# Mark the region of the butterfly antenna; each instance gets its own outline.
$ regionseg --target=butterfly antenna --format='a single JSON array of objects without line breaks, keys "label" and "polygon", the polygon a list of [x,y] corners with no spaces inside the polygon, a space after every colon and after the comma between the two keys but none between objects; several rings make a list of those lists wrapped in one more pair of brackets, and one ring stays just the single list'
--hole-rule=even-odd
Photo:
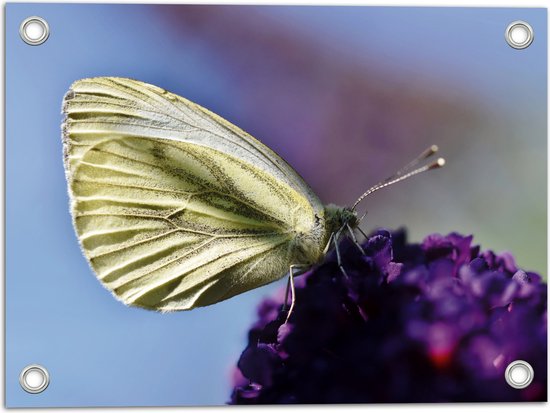
[{"label": "butterfly antenna", "polygon": [[438,145],[432,145],[425,150],[419,155],[406,165],[395,173],[394,175],[386,180],[391,179],[396,176],[401,175],[407,171],[410,170],[422,161],[429,158],[439,151]]},{"label": "butterfly antenna", "polygon": [[398,177],[411,170],[415,166],[423,160],[427,159],[437,153],[439,149],[437,145],[432,145],[425,150],[419,155],[410,162],[395,173],[389,177],[375,185],[373,188],[384,184]]},{"label": "butterfly antenna", "polygon": [[355,210],[358,204],[365,198],[376,191],[394,184],[426,171],[439,168],[445,165],[445,161],[443,158],[439,158],[435,161],[412,170],[410,170],[423,160],[424,160],[432,156],[438,151],[437,145],[433,145],[421,153],[421,154],[391,176],[375,185],[362,194],[359,198],[353,205],[351,209]]}]

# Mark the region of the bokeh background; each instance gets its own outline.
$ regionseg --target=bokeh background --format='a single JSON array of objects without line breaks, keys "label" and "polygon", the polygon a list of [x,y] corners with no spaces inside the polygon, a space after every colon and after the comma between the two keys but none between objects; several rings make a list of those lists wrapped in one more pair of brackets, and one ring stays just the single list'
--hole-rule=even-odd
[{"label": "bokeh background", "polygon": [[[161,6],[8,4],[6,22],[6,399],[8,407],[43,406],[221,405],[229,399],[232,369],[246,343],[246,334],[261,298],[284,285],[285,279],[210,307],[176,314],[159,314],[122,306],[96,281],[81,254],[71,224],[61,155],[60,110],[62,96],[75,79],[94,76],[125,76],[152,83],[186,97],[210,109],[251,133],[284,157],[301,174],[325,203],[350,204],[367,188],[395,171],[426,147],[437,142],[448,166],[373,195],[363,204],[369,211],[364,229],[407,227],[414,241],[431,232],[473,234],[483,248],[512,251],[521,267],[546,274],[546,150],[546,11],[544,9],[195,6]],[[40,362],[50,371],[51,384],[43,394],[29,395],[19,387],[18,376],[23,366]],[[32,14],[48,20],[52,34],[44,45],[32,48],[21,41],[17,32],[21,21]],[[535,42],[521,52],[506,45],[503,34],[508,23],[520,19],[528,21],[535,30]]]}]

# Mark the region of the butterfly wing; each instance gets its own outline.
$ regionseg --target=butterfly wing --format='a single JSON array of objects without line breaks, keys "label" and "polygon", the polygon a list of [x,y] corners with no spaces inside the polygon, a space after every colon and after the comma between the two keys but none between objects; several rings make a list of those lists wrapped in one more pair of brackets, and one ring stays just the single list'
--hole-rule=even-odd
[{"label": "butterfly wing", "polygon": [[301,178],[273,152],[238,129],[188,101],[180,118],[173,117],[173,105],[182,105],[180,98],[136,81],[141,98],[136,100],[137,89],[98,89],[98,85],[125,83],[136,86],[132,80],[92,79],[93,92],[88,90],[86,81],[77,82],[65,100],[64,149],[73,220],[83,250],[98,278],[115,296],[126,304],[163,311],[183,310],[214,303],[282,277],[293,262],[296,230],[309,233],[318,226],[319,215]]}]

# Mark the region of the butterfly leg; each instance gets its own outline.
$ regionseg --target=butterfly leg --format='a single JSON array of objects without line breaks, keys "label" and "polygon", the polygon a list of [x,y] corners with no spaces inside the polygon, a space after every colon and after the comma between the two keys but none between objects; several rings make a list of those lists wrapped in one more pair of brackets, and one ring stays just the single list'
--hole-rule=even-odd
[{"label": "butterfly leg", "polygon": [[[290,266],[289,273],[289,279],[287,285],[287,289],[285,295],[285,309],[287,304],[286,299],[287,301],[288,293],[289,287],[291,294],[291,304],[286,317],[285,324],[287,323],[293,311],[295,304],[296,298],[295,291],[294,276],[297,275],[303,274],[306,270],[303,265],[298,264],[294,264]],[[300,269],[295,273],[294,270],[296,269]]]},{"label": "butterfly leg", "polygon": [[357,230],[363,235],[365,239],[368,239],[369,238],[365,233],[360,227],[356,227]]},{"label": "butterfly leg", "polygon": [[286,311],[288,307],[288,296],[290,288],[290,275],[287,281],[284,297],[284,303],[282,309],[282,311]]},{"label": "butterfly leg", "polygon": [[348,275],[343,266],[342,263],[339,247],[339,240],[343,226],[341,229],[337,231],[334,237],[334,241],[335,249],[337,257],[337,262],[340,269],[346,278],[348,278]]},{"label": "butterfly leg", "polygon": [[326,246],[325,247],[323,251],[323,254],[326,255],[328,251],[333,240],[335,234],[333,232],[330,236]]},{"label": "butterfly leg", "polygon": [[365,256],[365,252],[361,245],[358,242],[354,232],[353,231],[349,224],[346,224],[346,226],[354,244],[355,244],[363,256],[364,254]]},{"label": "butterfly leg", "polygon": [[290,266],[289,277],[289,282],[291,293],[291,301],[290,308],[289,308],[285,322],[285,324],[287,323],[294,308],[295,302],[296,301],[295,294],[295,290],[294,279],[293,270],[295,266],[296,265],[292,265]]}]

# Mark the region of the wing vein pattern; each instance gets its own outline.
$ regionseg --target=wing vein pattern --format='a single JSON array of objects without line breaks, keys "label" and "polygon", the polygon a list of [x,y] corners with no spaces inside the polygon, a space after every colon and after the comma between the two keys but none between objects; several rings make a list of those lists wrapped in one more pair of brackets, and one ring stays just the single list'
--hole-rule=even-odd
[{"label": "wing vein pattern", "polygon": [[73,84],[63,103],[64,120],[63,127],[64,159],[74,224],[82,249],[97,277],[114,296],[126,304],[161,311],[184,310],[217,302],[285,276],[293,256],[292,245],[298,229],[307,232],[324,212],[323,206],[308,186],[288,164],[267,147],[235,126],[198,105],[154,86],[125,78],[96,78],[79,80]]}]

